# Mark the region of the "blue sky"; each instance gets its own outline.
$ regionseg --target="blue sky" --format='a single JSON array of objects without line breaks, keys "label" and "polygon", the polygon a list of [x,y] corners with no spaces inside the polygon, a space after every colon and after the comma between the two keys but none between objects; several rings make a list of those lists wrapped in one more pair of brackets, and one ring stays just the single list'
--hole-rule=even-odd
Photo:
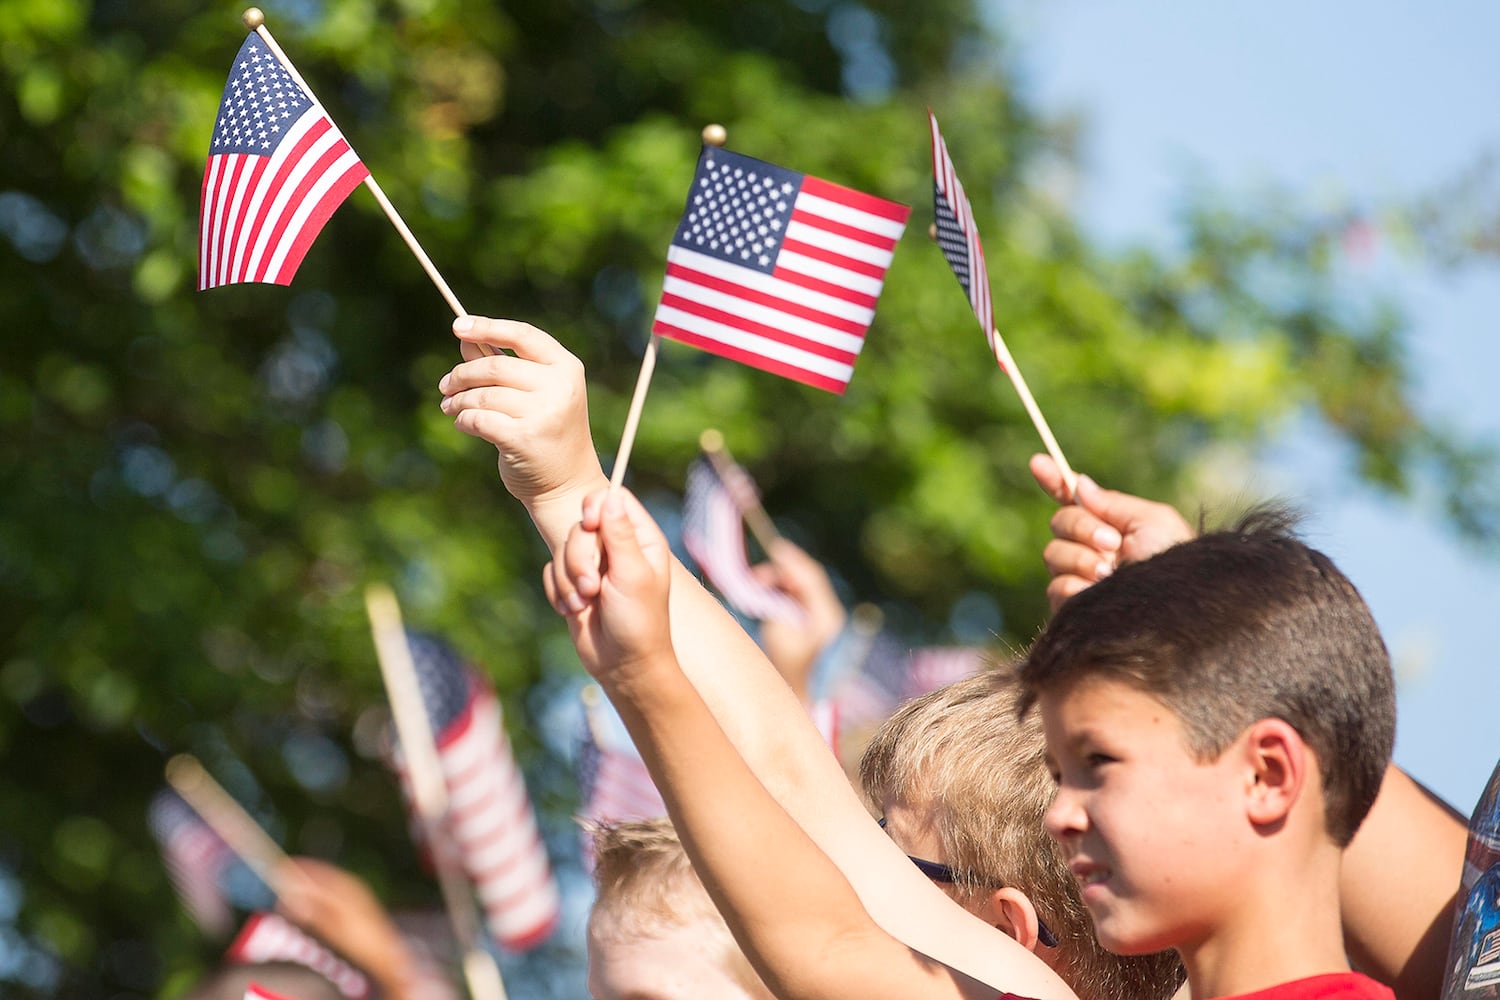
[{"label": "blue sky", "polygon": [[[1112,5],[1082,0],[997,0],[1001,18],[1020,43],[1031,94],[1045,109],[1082,111],[1087,121],[1076,208],[1083,227],[1107,243],[1170,246],[1175,199],[1189,177],[1204,176],[1222,189],[1251,191],[1270,182],[1291,184],[1314,200],[1374,208],[1428,194],[1500,146],[1500,62],[1493,53],[1500,32],[1500,6],[1470,1],[1428,5],[1388,1],[1304,3],[1198,4],[1152,0]],[[1495,664],[1495,607],[1500,598],[1500,556],[1477,554],[1444,529],[1434,505],[1385,500],[1342,474],[1335,444],[1303,427],[1270,451],[1244,488],[1250,495],[1286,495],[1309,512],[1308,539],[1332,555],[1368,599],[1399,665],[1397,763],[1467,814],[1500,756],[1500,671]],[[1419,401],[1425,412],[1473,438],[1500,437],[1494,373],[1500,366],[1500,267],[1491,262],[1443,273],[1382,241],[1356,280],[1375,294],[1392,294],[1408,314]]]}]

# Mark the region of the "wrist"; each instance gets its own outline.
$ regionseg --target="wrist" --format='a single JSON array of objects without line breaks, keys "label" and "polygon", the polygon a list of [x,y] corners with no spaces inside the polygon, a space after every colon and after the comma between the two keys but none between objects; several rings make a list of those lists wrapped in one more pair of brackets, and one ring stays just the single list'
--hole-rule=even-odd
[{"label": "wrist", "polygon": [[570,531],[580,521],[583,502],[588,495],[610,484],[601,469],[587,477],[522,501],[538,532],[550,549],[555,552],[565,541]]},{"label": "wrist", "polygon": [[672,649],[668,647],[625,659],[598,680],[611,702],[621,714],[648,715],[658,708],[664,708],[681,687],[685,689],[690,685]]}]

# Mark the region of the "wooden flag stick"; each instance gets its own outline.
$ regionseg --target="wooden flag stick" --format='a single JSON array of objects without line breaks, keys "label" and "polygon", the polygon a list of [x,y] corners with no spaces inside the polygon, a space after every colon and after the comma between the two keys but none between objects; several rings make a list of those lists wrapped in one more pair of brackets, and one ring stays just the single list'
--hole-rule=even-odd
[{"label": "wooden flag stick", "polygon": [[[387,217],[444,299],[458,318],[468,313],[373,176],[367,173],[362,183],[368,188]],[[255,31],[310,99],[317,101],[312,90],[265,26],[263,13],[258,7],[250,7],[243,12],[242,21],[248,30]],[[479,344],[480,349],[486,354],[494,355],[501,352],[487,344]]]},{"label": "wooden flag stick", "polygon": [[610,492],[615,491],[622,485],[643,409],[645,399],[656,362],[660,338],[653,333],[648,343],[632,399],[629,408],[620,446],[617,452],[610,482]]},{"label": "wooden flag stick", "polygon": [[1010,379],[1050,455],[1059,468],[1070,496],[1075,495],[1077,478],[1063,454],[1046,420],[1035,401],[1020,371],[998,331],[992,330],[991,338],[997,362]]},{"label": "wooden flag stick", "polygon": [[700,434],[700,447],[709,458],[719,476],[729,490],[753,534],[767,555],[771,554],[773,544],[780,540],[781,536],[750,485],[747,476],[728,451],[722,433],[715,429],[707,429]]},{"label": "wooden flag stick", "polygon": [[[610,492],[615,491],[622,485],[637,432],[646,395],[656,363],[660,338],[653,333],[647,346],[627,416],[610,481]],[[727,130],[720,124],[710,123],[701,130],[701,138],[704,144],[721,148],[727,141]]]},{"label": "wooden flag stick", "polygon": [[482,927],[466,878],[458,866],[441,825],[450,805],[429,717],[424,706],[398,604],[390,587],[374,584],[365,590],[366,605],[379,663],[403,754],[407,762],[418,816],[426,832],[448,916],[464,954],[462,964],[472,1000],[505,1000],[505,989],[496,962],[481,942]]},{"label": "wooden flag stick", "polygon": [[179,754],[170,759],[166,766],[167,781],[216,834],[228,845],[275,894],[279,895],[289,872],[295,871],[287,855],[238,802],[205,770],[197,759],[187,754]]}]

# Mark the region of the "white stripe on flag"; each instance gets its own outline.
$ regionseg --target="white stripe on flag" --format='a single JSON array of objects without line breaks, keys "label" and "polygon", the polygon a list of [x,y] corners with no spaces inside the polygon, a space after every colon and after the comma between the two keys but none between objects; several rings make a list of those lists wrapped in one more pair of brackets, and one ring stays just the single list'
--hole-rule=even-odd
[{"label": "white stripe on flag", "polygon": [[819,247],[848,258],[887,269],[893,258],[893,251],[823,229],[800,219],[800,213],[793,215],[786,228],[786,238]]},{"label": "white stripe on flag", "polygon": [[795,210],[804,211],[856,228],[868,231],[890,239],[899,239],[905,229],[905,223],[869,213],[846,204],[801,191],[794,205]]},{"label": "white stripe on flag", "polygon": [[856,292],[874,297],[879,295],[883,283],[883,278],[874,278],[810,257],[789,249],[784,245],[777,258],[778,272],[782,269],[814,278],[844,287]]}]

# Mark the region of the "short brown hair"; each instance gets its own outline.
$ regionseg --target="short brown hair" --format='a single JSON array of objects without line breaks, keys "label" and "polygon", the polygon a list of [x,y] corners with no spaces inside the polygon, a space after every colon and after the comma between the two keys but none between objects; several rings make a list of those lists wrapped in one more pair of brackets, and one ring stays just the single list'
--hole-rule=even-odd
[{"label": "short brown hair", "polygon": [[1370,611],[1352,584],[1327,557],[1294,537],[1295,517],[1283,507],[1264,506],[1251,511],[1229,530],[1209,533],[1121,569],[1066,601],[1032,646],[1021,667],[1024,711],[1041,691],[1058,690],[1090,675],[1122,680],[1159,699],[1182,720],[1191,751],[1204,760],[1214,759],[1254,721],[1276,717],[1292,725],[1315,754],[1322,776],[1326,831],[1337,846],[1347,845],[1375,799],[1391,755],[1394,738],[1394,684],[1389,656]]},{"label": "short brown hair", "polygon": [[717,955],[722,968],[752,996],[771,998],[770,992],[752,968],[701,883],[670,821],[666,817],[591,825],[595,859],[596,899],[590,917],[590,928],[596,931],[608,921],[618,934],[648,936],[665,929],[699,923],[704,925],[703,952]]},{"label": "short brown hair", "polygon": [[1062,951],[1058,971],[1082,1000],[1147,1000],[1170,997],[1182,980],[1181,965],[1174,953],[1124,957],[1105,952],[1097,942],[1075,880],[1044,830],[1043,815],[1054,793],[1038,718],[1018,715],[1019,687],[1008,671],[988,670],[907,702],[886,721],[867,746],[859,770],[864,793],[877,810],[888,798],[915,808],[931,808],[946,863],[955,870],[959,892],[973,896],[1003,885],[1017,888],[1030,898],[1041,919],[1057,935]]}]

